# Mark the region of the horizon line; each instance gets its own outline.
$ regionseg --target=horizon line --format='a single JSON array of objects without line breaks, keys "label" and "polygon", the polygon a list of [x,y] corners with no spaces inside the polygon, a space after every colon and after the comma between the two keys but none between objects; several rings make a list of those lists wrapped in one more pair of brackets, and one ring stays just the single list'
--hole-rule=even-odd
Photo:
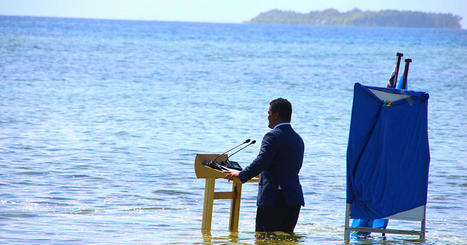
[{"label": "horizon line", "polygon": [[59,16],[37,15],[26,15],[4,14],[0,14],[0,16],[13,17],[23,17],[44,18],[53,18],[74,19],[79,19],[100,20],[125,21],[137,21],[158,22],[177,22],[198,23],[202,23],[223,24],[241,24],[245,23],[245,21],[241,22],[227,22],[203,21],[181,20],[167,20],[147,19],[125,18],[117,18],[95,17],[88,17],[66,16]]},{"label": "horizon line", "polygon": [[[52,18],[73,19],[96,20],[119,21],[129,21],[152,22],[164,22],[187,23],[196,23],[219,24],[244,24],[263,25],[265,24],[248,23],[248,21],[236,22],[226,22],[204,21],[177,20],[168,20],[146,19],[129,19],[123,18],[119,19],[115,18],[95,17],[87,17],[65,16],[56,16],[34,15],[26,15],[4,14],[0,14],[0,16],[11,17],[21,17],[44,18]],[[306,26],[333,26],[331,25],[318,25],[296,24],[268,24],[271,25],[283,25]],[[380,26],[373,26],[371,27],[390,28],[414,28],[412,27],[402,27]],[[457,29],[455,28],[420,28],[423,29]],[[350,26],[341,26],[344,27],[370,27],[368,26],[354,26],[348,25]],[[457,30],[467,30],[467,26],[465,29],[461,24],[461,28]],[[338,24],[334,26],[339,26]],[[270,11],[272,10],[267,10]],[[283,11],[285,10],[280,10]]]}]

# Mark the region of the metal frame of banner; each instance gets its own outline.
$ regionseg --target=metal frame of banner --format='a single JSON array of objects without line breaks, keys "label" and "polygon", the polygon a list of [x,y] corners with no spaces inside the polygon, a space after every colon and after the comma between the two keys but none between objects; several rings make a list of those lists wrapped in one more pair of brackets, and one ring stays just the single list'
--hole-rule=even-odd
[{"label": "metal frame of banner", "polygon": [[[420,227],[420,231],[414,230],[408,230],[386,229],[380,229],[364,227],[350,227],[349,224],[351,212],[350,203],[346,203],[345,226],[344,239],[347,244],[350,240],[350,232],[353,231],[369,232],[380,233],[384,236],[386,233],[391,234],[414,235],[419,236],[421,241],[425,241],[425,235],[426,229],[425,225],[426,215],[426,206],[423,206],[423,217],[417,222],[421,222]],[[396,218],[399,220],[407,220],[402,218]],[[390,217],[384,219],[391,219],[391,215]]]}]

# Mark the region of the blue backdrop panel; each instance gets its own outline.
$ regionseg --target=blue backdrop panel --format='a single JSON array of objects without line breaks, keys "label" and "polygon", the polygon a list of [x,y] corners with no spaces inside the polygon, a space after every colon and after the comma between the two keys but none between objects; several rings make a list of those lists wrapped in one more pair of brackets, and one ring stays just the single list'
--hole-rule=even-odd
[{"label": "blue backdrop panel", "polygon": [[[427,116],[427,103],[429,97],[428,93],[403,90],[364,86],[358,83],[354,87],[354,95],[347,155],[347,203],[351,203],[351,218],[376,219],[385,217],[426,204],[427,197],[428,175],[430,158],[429,154]],[[393,101],[384,100],[375,95],[371,90],[408,96],[405,98]]]}]

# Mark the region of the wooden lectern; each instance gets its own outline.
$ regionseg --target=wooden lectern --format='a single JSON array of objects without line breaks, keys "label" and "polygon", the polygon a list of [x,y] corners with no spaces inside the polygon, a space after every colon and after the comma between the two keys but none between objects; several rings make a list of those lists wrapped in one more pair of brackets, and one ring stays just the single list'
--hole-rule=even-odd
[{"label": "wooden lectern", "polygon": [[[242,187],[242,183],[238,180],[232,181],[232,192],[215,192],[215,180],[219,178],[224,178],[225,174],[220,171],[204,165],[201,163],[213,161],[216,157],[216,162],[220,162],[228,159],[226,154],[221,155],[217,154],[197,154],[195,160],[195,171],[197,178],[202,178],[206,179],[205,186],[204,201],[202,223],[202,229],[203,233],[210,233],[211,229],[211,225],[214,199],[231,199],[231,205],[229,223],[229,232],[238,232],[239,218],[240,204]],[[258,182],[257,177],[248,182]]]}]

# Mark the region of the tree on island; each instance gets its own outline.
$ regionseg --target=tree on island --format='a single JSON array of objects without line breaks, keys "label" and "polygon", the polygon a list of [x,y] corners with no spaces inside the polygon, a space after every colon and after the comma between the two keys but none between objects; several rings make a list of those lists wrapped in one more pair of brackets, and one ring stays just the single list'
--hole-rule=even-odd
[{"label": "tree on island", "polygon": [[448,13],[428,13],[416,11],[383,10],[379,11],[364,11],[356,8],[342,13],[335,9],[328,9],[321,11],[311,11],[308,13],[300,13],[292,11],[272,10],[262,13],[247,22],[257,24],[292,24],[315,25],[359,26],[403,27],[430,28],[461,28],[460,21],[463,19],[459,16]]}]

